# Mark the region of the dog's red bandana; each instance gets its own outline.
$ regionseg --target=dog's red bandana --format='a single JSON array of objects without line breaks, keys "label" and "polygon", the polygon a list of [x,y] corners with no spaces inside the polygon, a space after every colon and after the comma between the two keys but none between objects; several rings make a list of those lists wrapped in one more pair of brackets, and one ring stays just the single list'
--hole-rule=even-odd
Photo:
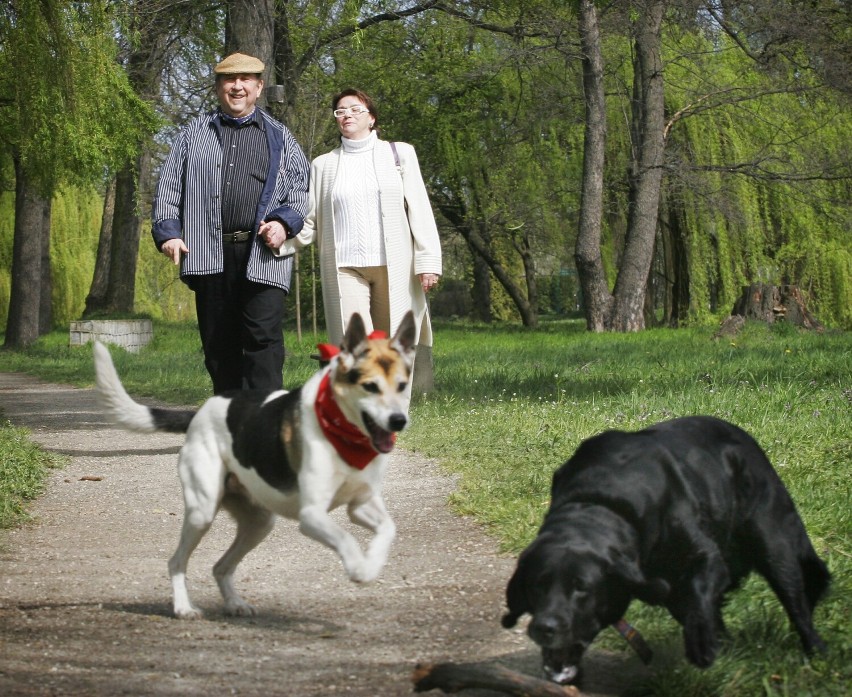
[{"label": "dog's red bandana", "polygon": [[[340,351],[339,347],[331,344],[324,343],[316,344],[320,354],[320,360],[325,361],[329,361],[341,352]],[[387,334],[381,330],[375,330],[366,337],[370,340],[387,339]]]},{"label": "dog's red bandana", "polygon": [[[315,413],[325,436],[348,465],[359,470],[364,469],[379,453],[373,446],[371,440],[346,418],[334,398],[334,394],[331,388],[330,373],[326,373],[322,378],[315,402]],[[339,353],[339,348],[329,344],[317,344],[322,360],[329,360]],[[386,338],[386,334],[380,331],[376,331],[370,334],[369,339]]]}]

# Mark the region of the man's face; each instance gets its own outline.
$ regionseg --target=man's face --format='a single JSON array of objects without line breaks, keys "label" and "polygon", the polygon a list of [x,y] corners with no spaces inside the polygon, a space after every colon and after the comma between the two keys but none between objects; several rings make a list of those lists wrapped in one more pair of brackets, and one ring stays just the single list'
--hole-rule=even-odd
[{"label": "man's face", "polygon": [[216,92],[222,111],[229,115],[237,118],[250,114],[255,107],[255,104],[263,89],[263,81],[255,74],[220,75],[216,81]]}]

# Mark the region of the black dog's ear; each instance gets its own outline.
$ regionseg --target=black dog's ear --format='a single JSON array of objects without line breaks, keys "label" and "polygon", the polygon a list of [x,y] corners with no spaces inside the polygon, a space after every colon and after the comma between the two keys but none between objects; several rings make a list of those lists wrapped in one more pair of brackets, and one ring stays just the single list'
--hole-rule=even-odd
[{"label": "black dog's ear", "polygon": [[509,628],[514,627],[520,617],[531,609],[528,606],[525,584],[524,561],[522,553],[515,571],[507,586],[506,593],[506,599],[508,611],[501,619],[501,623],[504,628]]},{"label": "black dog's ear", "polygon": [[638,599],[649,604],[656,605],[661,604],[668,596],[671,589],[669,584],[661,578],[646,578],[635,560],[619,554],[615,562],[614,567],[616,574],[626,582],[631,593]]},{"label": "black dog's ear", "polygon": [[513,613],[506,613],[501,619],[501,624],[504,628],[508,629],[514,627],[519,619],[520,615]]}]

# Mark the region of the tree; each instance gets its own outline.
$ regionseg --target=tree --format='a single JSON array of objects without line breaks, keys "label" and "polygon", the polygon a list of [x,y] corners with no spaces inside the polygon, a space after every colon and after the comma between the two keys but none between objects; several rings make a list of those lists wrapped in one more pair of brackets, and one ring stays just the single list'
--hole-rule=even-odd
[{"label": "tree", "polygon": [[[134,311],[136,273],[142,225],[147,218],[147,202],[142,200],[140,192],[149,192],[153,169],[151,132],[140,132],[131,157],[120,165],[112,180],[107,186],[113,198],[105,197],[104,215],[96,269],[86,306],[86,316],[98,313],[126,314]],[[128,80],[137,97],[153,109],[162,105],[163,75],[170,62],[176,59],[169,51],[177,41],[191,37],[202,28],[209,28],[208,24],[198,21],[198,16],[187,12],[184,6],[171,0],[139,0],[124,5],[121,25],[124,31],[123,60]]]},{"label": "tree", "polygon": [[[151,126],[152,116],[135,98],[120,67],[115,62],[115,48],[110,17],[103,2],[80,4],[57,0],[19,0],[6,5],[0,16],[0,74],[7,99],[1,103],[0,142],[16,163],[16,212],[11,294],[5,345],[21,347],[34,342],[42,328],[42,261],[49,238],[43,227],[47,214],[45,207],[57,185],[65,181],[94,181],[102,177],[103,169],[129,155],[134,134]],[[38,215],[28,215],[23,208],[37,201]],[[27,90],[19,89],[20,84],[27,84]]]}]

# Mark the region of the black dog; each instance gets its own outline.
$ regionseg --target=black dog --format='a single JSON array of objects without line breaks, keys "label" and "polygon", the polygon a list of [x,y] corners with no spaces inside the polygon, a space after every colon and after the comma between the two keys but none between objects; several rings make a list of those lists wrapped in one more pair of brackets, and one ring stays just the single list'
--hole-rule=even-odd
[{"label": "black dog", "polygon": [[633,598],[665,607],[682,626],[687,659],[698,667],[709,667],[716,658],[719,636],[724,630],[721,612],[724,596],[754,569],[765,577],[781,602],[808,653],[826,647],[812,624],[812,611],[831,581],[827,567],[815,552],[793,502],[760,446],[744,430],[719,419],[698,416],[676,419],[633,433],[610,431],[586,440],[553,476],[551,506],[535,540],[521,555],[507,589],[508,613],[502,618],[503,627],[512,627],[525,612],[533,615],[527,633],[541,647],[545,672],[551,680],[562,683],[577,682],[582,655],[601,629],[621,619]]}]

